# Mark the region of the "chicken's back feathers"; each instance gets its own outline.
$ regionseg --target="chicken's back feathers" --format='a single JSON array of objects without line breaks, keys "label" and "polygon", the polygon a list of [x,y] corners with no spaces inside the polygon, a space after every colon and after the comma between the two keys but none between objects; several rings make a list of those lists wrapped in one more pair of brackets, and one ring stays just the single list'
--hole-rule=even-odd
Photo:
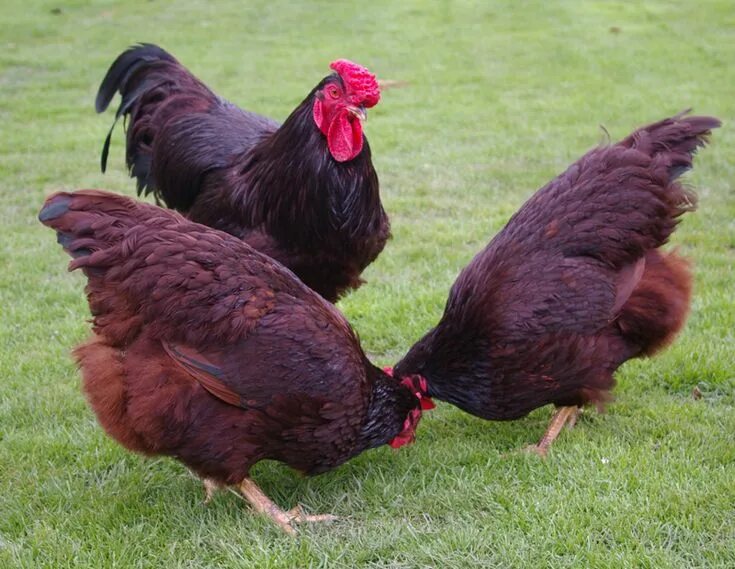
[{"label": "chicken's back feathers", "polygon": [[491,419],[517,418],[544,404],[574,405],[603,400],[613,384],[612,373],[628,358],[654,352],[670,342],[682,326],[687,313],[692,280],[686,263],[675,255],[664,255],[656,250],[668,241],[682,214],[693,209],[696,197],[676,180],[692,165],[692,156],[719,123],[715,118],[679,115],[640,129],[620,143],[593,149],[527,201],[483,251],[461,273],[452,288],[441,322],[409,351],[395,369],[398,374],[420,373],[429,380],[429,394],[455,403],[473,413]]},{"label": "chicken's back feathers", "polygon": [[[711,117],[686,117],[678,116],[640,129],[620,143],[593,149],[528,200],[483,251],[478,254],[459,277],[450,299],[469,294],[472,300],[485,303],[481,290],[494,294],[498,292],[482,285],[488,275],[497,275],[497,279],[506,284],[538,282],[526,292],[515,290],[520,296],[510,295],[518,306],[533,306],[546,282],[551,294],[557,291],[560,279],[583,279],[579,286],[580,302],[590,289],[582,281],[598,278],[587,272],[590,268],[612,287],[605,311],[622,305],[625,300],[620,293],[630,294],[633,288],[626,279],[640,279],[641,271],[634,267],[647,253],[667,242],[683,213],[694,210],[697,196],[677,181],[678,176],[692,165],[692,154],[707,141],[711,129],[720,123]],[[560,272],[544,270],[534,279],[533,273],[549,263]],[[591,322],[599,322],[598,315],[589,312]]]},{"label": "chicken's back feathers", "polygon": [[[347,331],[348,326],[338,311],[294,277],[289,270],[232,236],[189,221],[177,213],[106,192],[86,190],[72,193],[58,193],[49,197],[39,215],[41,222],[57,231],[59,242],[73,258],[69,270],[82,269],[88,278],[88,295],[95,321],[95,331],[113,341],[123,344],[138,332],[138,326],[130,326],[128,319],[156,329],[161,337],[180,340],[193,345],[203,342],[235,342],[246,337],[262,317],[274,308],[277,295],[295,304],[313,305],[328,314]],[[117,335],[118,327],[125,333]]]}]

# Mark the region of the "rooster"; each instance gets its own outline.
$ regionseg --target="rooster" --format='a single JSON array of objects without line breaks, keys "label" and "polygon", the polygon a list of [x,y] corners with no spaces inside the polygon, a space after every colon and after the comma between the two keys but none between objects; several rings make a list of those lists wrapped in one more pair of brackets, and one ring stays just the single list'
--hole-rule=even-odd
[{"label": "rooster", "polygon": [[102,150],[101,167],[105,172],[112,132],[121,115],[127,119],[126,159],[131,175],[137,179],[138,194],[152,192],[158,201],[185,214],[189,219],[235,235],[294,271],[304,283],[333,303],[346,291],[361,285],[360,273],[381,253],[390,234],[390,225],[380,199],[378,177],[372,165],[370,147],[362,131],[367,109],[379,103],[380,91],[375,77],[367,69],[345,59],[331,63],[332,73],[323,79],[281,125],[272,120],[239,108],[216,95],[167,52],[155,45],[142,44],[124,51],[110,66],[96,97],[96,112],[103,112],[119,90],[122,100]]},{"label": "rooster", "polygon": [[261,459],[278,460],[308,475],[326,472],[365,450],[388,443],[395,448],[411,442],[422,412],[432,404],[420,394],[426,389],[411,378],[396,380],[368,361],[353,330],[338,310],[294,277],[291,271],[232,236],[187,220],[177,213],[107,192],[86,190],[49,196],[39,215],[40,221],[57,232],[59,242],[73,258],[69,270],[81,269],[89,280],[86,290],[93,319],[93,336],[73,352],[82,371],[84,391],[104,430],[126,448],[148,455],[173,455],[204,479],[208,497],[215,486],[236,485],[257,511],[267,514],[288,533],[293,533],[292,522],[325,520],[330,516],[307,516],[297,509],[286,513],[275,505],[249,477],[250,468]]},{"label": "rooster", "polygon": [[652,355],[671,343],[685,322],[693,283],[688,262],[675,253],[660,250],[674,230],[681,215],[695,208],[695,196],[678,182],[679,176],[691,168],[694,152],[707,141],[711,130],[721,125],[715,118],[682,114],[639,129],[619,143],[593,149],[527,201],[502,230],[461,273],[452,287],[441,321],[416,344],[395,368],[396,375],[425,380],[430,396],[449,402],[474,415],[491,420],[515,420],[542,406],[553,404],[558,408],[543,438],[531,449],[543,456],[566,423],[573,425],[579,409],[586,404],[602,405],[609,397],[617,368],[631,358]]}]

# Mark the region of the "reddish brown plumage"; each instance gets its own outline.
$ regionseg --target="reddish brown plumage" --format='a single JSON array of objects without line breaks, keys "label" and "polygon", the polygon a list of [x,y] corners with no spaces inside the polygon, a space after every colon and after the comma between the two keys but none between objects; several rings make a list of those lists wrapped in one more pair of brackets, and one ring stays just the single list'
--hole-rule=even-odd
[{"label": "reddish brown plumage", "polygon": [[692,166],[692,156],[720,122],[710,117],[687,117],[683,114],[640,129],[620,143],[592,150],[530,199],[481,253],[462,271],[452,289],[441,322],[409,351],[395,369],[398,375],[420,374],[428,380],[428,394],[455,404],[469,412],[488,419],[516,419],[549,402],[563,407],[604,402],[614,383],[613,372],[628,359],[654,353],[671,342],[684,323],[689,307],[692,283],[688,262],[677,255],[659,250],[673,232],[681,214],[694,208],[694,195],[677,181],[678,176]]},{"label": "reddish brown plumage", "polygon": [[[331,301],[361,284],[360,274],[380,253],[390,235],[390,225],[380,200],[378,178],[372,164],[370,149],[356,115],[379,101],[378,81],[367,70],[344,60],[335,63],[339,72],[325,77],[281,125],[270,119],[238,108],[217,96],[168,53],[155,45],[143,44],[123,52],[112,65],[100,87],[95,105],[99,113],[105,110],[118,90],[123,98],[116,117],[125,116],[128,125],[126,159],[132,176],[138,179],[138,192],[154,193],[157,199],[195,221],[231,233],[290,268],[309,286]],[[102,152],[102,169],[106,167],[110,138],[109,134]],[[340,102],[341,113],[327,114],[334,102]],[[315,124],[316,106],[321,120],[330,119],[329,124]]]},{"label": "reddish brown plumage", "polygon": [[276,459],[306,473],[319,473],[334,467],[362,451],[404,436],[407,423],[413,428],[421,408],[413,387],[389,376],[368,362],[352,329],[339,312],[279,264],[234,237],[186,220],[177,213],[105,192],[89,190],[51,195],[38,218],[57,232],[59,241],[73,258],[69,269],[82,269],[88,278],[87,295],[93,318],[93,337],[74,351],[83,374],[84,390],[104,430],[127,448],[142,453],[174,456],[204,477],[230,484],[242,482],[252,465],[262,459]]}]

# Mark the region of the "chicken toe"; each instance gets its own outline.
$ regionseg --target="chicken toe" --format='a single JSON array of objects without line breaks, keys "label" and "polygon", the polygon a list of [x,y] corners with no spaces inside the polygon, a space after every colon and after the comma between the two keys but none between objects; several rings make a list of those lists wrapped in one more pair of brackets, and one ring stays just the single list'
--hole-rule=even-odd
[{"label": "chicken toe", "polygon": [[257,485],[252,479],[244,478],[240,485],[240,490],[242,494],[251,504],[257,512],[269,516],[283,531],[292,536],[296,536],[296,531],[291,525],[292,516],[277,506]]},{"label": "chicken toe", "polygon": [[288,511],[288,514],[291,518],[292,522],[301,523],[324,522],[328,522],[338,520],[338,517],[330,514],[309,515],[305,513],[300,505],[298,505]]},{"label": "chicken toe", "polygon": [[240,490],[243,495],[259,513],[269,516],[285,532],[290,535],[295,536],[297,532],[290,524],[295,523],[318,522],[333,521],[339,518],[330,514],[315,515],[306,515],[299,504],[287,512],[278,507],[257,485],[253,480],[246,478],[240,483]]},{"label": "chicken toe", "polygon": [[573,429],[576,425],[577,421],[582,414],[583,408],[581,407],[576,407],[574,411],[572,412],[567,420],[566,426],[569,430]]}]

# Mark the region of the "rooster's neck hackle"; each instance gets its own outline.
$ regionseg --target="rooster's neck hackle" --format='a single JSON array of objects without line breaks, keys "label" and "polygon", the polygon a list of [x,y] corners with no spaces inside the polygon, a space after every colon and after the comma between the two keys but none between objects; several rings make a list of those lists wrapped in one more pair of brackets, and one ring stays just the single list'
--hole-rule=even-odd
[{"label": "rooster's neck hackle", "polygon": [[299,244],[316,240],[338,244],[348,253],[354,242],[370,235],[385,222],[385,213],[380,202],[378,177],[372,165],[370,149],[366,138],[361,152],[351,161],[339,163],[330,155],[325,137],[314,122],[312,114],[313,101],[320,84],[293,112],[276,132],[253,149],[239,173],[243,183],[238,185],[244,190],[233,194],[234,207],[240,207],[245,215],[250,216],[249,225],[253,227],[263,226],[280,240],[298,248]]}]

